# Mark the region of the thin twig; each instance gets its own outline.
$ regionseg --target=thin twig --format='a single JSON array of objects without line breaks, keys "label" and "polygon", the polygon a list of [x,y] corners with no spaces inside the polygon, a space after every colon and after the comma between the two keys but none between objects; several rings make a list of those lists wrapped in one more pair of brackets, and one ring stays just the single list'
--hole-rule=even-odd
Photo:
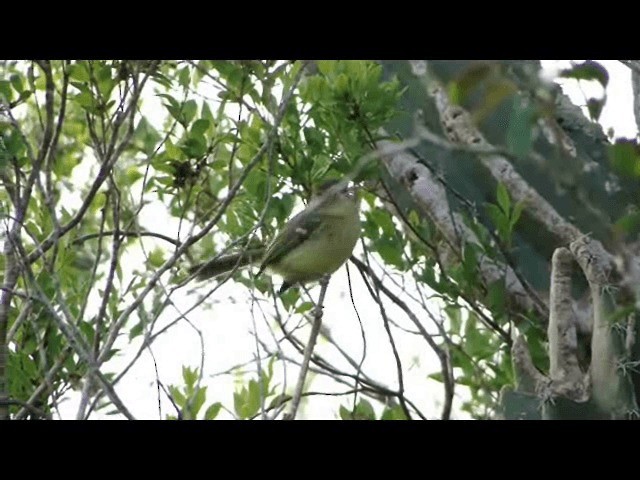
[{"label": "thin twig", "polygon": [[7,399],[5,400],[0,400],[0,406],[6,406],[15,405],[19,406],[40,418],[51,419],[51,414],[45,412],[31,404],[19,400],[13,399]]},{"label": "thin twig", "polygon": [[[398,351],[392,334],[389,325],[389,318],[386,312],[384,305],[380,296],[380,289],[378,284],[374,283],[375,291],[369,284],[361,269],[360,272],[367,288],[371,296],[378,305],[386,333],[387,333],[392,350],[394,356],[398,378],[398,390],[400,394],[399,401],[402,409],[407,419],[411,420],[411,415],[407,406],[404,400],[404,378],[402,365]],[[365,257],[369,271],[371,271],[368,254]],[[365,253],[367,253],[366,245],[362,239],[362,243]]]},{"label": "thin twig", "polygon": [[[92,203],[95,196],[118,160],[121,154],[128,145],[131,138],[134,132],[133,127],[135,112],[135,107],[142,92],[143,87],[149,75],[146,75],[139,84],[131,99],[127,108],[116,120],[117,125],[114,127],[114,131],[109,151],[103,155],[99,155],[102,161],[101,166],[81,206],[71,220],[61,227],[59,232],[53,232],[27,256],[28,263],[33,263],[56,243],[59,237],[63,236],[80,223]],[[130,126],[125,136],[119,145],[115,147],[117,132],[120,126],[128,117]]]},{"label": "thin twig", "polygon": [[[3,253],[5,257],[5,267],[3,288],[0,292],[0,401],[9,399],[7,372],[7,366],[9,354],[6,340],[10,306],[13,297],[12,293],[18,278],[20,270],[20,265],[16,256],[15,245],[19,241],[20,231],[30,203],[34,186],[39,177],[42,165],[49,147],[53,130],[54,114],[54,100],[53,96],[54,84],[49,61],[43,61],[38,63],[45,73],[45,94],[47,118],[42,141],[37,157],[32,152],[30,142],[26,141],[24,135],[14,122],[14,127],[25,140],[28,155],[32,163],[32,169],[24,189],[23,194],[15,208],[16,212],[11,227],[7,229]],[[9,412],[6,404],[0,404],[0,420],[9,418]]]},{"label": "thin twig", "polygon": [[403,301],[385,287],[384,285],[371,269],[360,260],[352,256],[350,260],[354,263],[361,273],[365,273],[382,292],[392,301],[402,309],[418,329],[431,348],[437,355],[440,362],[443,373],[445,389],[445,407],[443,408],[442,419],[447,419],[450,417],[453,394],[453,384],[447,373],[449,370],[449,359],[446,353],[433,339],[416,316]]},{"label": "thin twig", "polygon": [[355,389],[354,387],[353,410],[355,411],[360,383],[359,376],[362,370],[362,367],[366,359],[367,351],[367,342],[364,327],[353,296],[353,290],[350,272],[348,264],[346,264],[347,277],[348,281],[350,300],[357,318],[359,324],[363,346],[363,351],[361,359],[357,366],[356,372]]},{"label": "thin twig", "polygon": [[[17,238],[11,245],[11,250],[19,254],[19,258],[22,264],[18,266],[23,269],[26,282],[32,285],[36,299],[46,307],[59,330],[66,337],[69,344],[88,367],[116,408],[128,419],[135,419],[114,390],[113,386],[100,370],[99,365],[95,362],[90,349],[76,324],[67,304],[59,294],[56,304],[59,310],[55,308],[36,280],[30,265],[26,261],[27,254],[21,243],[21,239]],[[63,320],[59,314],[60,309],[67,322]],[[59,292],[58,285],[55,285],[56,292]]]},{"label": "thin twig", "polygon": [[[330,378],[337,383],[350,387],[353,387],[348,379],[355,380],[360,378],[360,382],[365,385],[360,391],[367,396],[388,406],[394,406],[398,404],[394,401],[400,396],[398,392],[394,391],[370,378],[364,375],[360,377],[341,370],[334,366],[317,354],[313,354],[311,361],[315,366],[309,368],[310,371]],[[265,352],[276,357],[276,359],[282,360],[300,366],[301,362],[282,353],[270,350],[264,342],[260,341],[261,345]],[[417,414],[423,421],[428,419],[410,399],[404,398],[407,403]],[[303,349],[299,346],[295,337],[289,336],[287,338],[298,351],[302,352]]]},{"label": "thin twig", "polygon": [[262,159],[263,155],[268,151],[275,137],[278,127],[284,116],[287,107],[293,96],[294,91],[304,70],[304,65],[296,77],[290,90],[283,96],[277,116],[265,142],[247,165],[214,216],[200,232],[187,239],[161,267],[157,269],[143,290],[121,314],[113,326],[98,358],[99,365],[105,360],[111,349],[121,328],[126,322],[131,314],[142,302],[146,296],[157,284],[161,275],[171,268],[182,254],[191,246],[207,234],[217,223],[226,211],[240,189],[249,174],[258,164]]},{"label": "thin twig", "polygon": [[312,353],[320,330],[323,313],[323,305],[330,277],[326,276],[321,279],[320,284],[321,288],[318,302],[317,302],[314,314],[314,319],[309,339],[304,351],[304,356],[297,383],[294,393],[289,412],[285,415],[283,419],[288,420],[294,420],[299,406],[307,374]]},{"label": "thin twig", "polygon": [[[118,235],[125,237],[153,237],[158,238],[179,247],[181,242],[165,235],[153,232],[143,231],[138,232],[134,231],[120,231]],[[71,245],[77,245],[89,240],[103,236],[110,236],[115,234],[116,232],[112,230],[108,231],[100,232],[84,235],[73,240]]]},{"label": "thin twig", "polygon": [[26,405],[32,405],[44,392],[48,390],[54,378],[54,377],[63,366],[68,357],[73,350],[68,346],[62,353],[51,368],[45,375],[44,378],[40,384],[33,392],[23,407],[17,413],[14,418],[16,419],[23,419],[29,409]]}]

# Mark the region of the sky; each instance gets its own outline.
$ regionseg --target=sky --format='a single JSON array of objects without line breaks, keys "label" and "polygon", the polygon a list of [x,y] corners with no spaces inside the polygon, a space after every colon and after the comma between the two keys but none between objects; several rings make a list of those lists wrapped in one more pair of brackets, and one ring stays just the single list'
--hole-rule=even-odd
[{"label": "sky", "polygon": [[[165,395],[157,393],[156,372],[165,386],[182,384],[181,374],[182,366],[203,367],[203,384],[208,386],[206,407],[214,400],[232,408],[234,390],[249,378],[255,378],[256,365],[247,367],[245,377],[234,374],[219,374],[256,356],[256,340],[250,332],[258,332],[258,337],[275,344],[273,322],[268,316],[260,313],[261,309],[268,310],[268,306],[260,302],[253,302],[246,288],[228,282],[215,293],[210,309],[201,309],[189,315],[190,323],[181,322],[156,341],[152,347],[153,357],[146,351],[124,379],[116,386],[116,390],[135,417],[141,419],[157,419],[175,413]],[[346,268],[342,267],[332,278],[325,304],[323,325],[344,349],[359,361],[365,348],[362,336],[362,328],[366,333],[366,359],[363,370],[382,383],[395,387],[397,375],[395,362],[377,307],[371,300],[354,268],[350,270],[357,315],[351,303]],[[442,385],[426,379],[426,375],[439,370],[437,361],[419,336],[403,335],[397,338],[403,364],[409,368],[404,380],[409,395],[429,418],[439,417],[442,400]],[[606,130],[613,127],[616,137],[633,137],[637,134],[632,111],[632,98],[629,69],[616,61],[599,61],[609,70],[610,82],[607,88],[607,101],[600,120]],[[303,404],[299,418],[337,418],[338,405],[348,403],[347,399],[322,397]],[[149,229],[176,238],[177,223],[164,215],[162,208],[145,208],[141,223]],[[564,79],[560,84],[575,104],[586,105],[586,96],[603,94],[601,87],[594,82],[579,82]],[[140,337],[130,343],[123,337],[119,342],[122,352],[104,367],[102,371],[120,371],[140,345]],[[75,418],[80,395],[73,391],[63,399],[58,407],[62,418]],[[325,377],[314,375],[310,388],[315,391],[347,391],[346,385],[337,387]],[[185,290],[192,293],[175,296],[176,305],[191,305],[194,297],[207,289],[195,282]],[[290,392],[296,380],[297,369],[289,366],[276,380]],[[317,350],[340,365],[346,365],[344,359],[326,342],[320,341]],[[151,101],[145,104],[145,114],[160,127],[162,108]],[[570,66],[569,61],[543,61],[544,68],[551,72]],[[138,254],[123,258],[123,263],[129,266],[142,265],[142,257]],[[460,396],[454,404],[453,418],[469,418],[459,408]],[[118,415],[106,415],[107,409],[96,413],[91,418],[122,418]],[[403,316],[392,310],[390,316],[409,328]],[[233,418],[228,412],[222,411],[219,418]],[[291,355],[292,350],[282,343],[282,348]],[[299,334],[306,341],[306,330]],[[147,248],[153,248],[154,242],[150,240]],[[174,311],[169,321],[179,314]],[[261,358],[263,368],[267,358]],[[318,288],[311,290],[317,296]]]}]

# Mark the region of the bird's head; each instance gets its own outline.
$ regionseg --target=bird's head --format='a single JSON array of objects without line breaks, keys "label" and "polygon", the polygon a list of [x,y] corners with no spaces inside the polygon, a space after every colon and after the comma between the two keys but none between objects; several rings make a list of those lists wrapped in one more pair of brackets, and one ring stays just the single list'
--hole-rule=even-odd
[{"label": "bird's head", "polygon": [[349,182],[344,180],[332,179],[317,185],[314,189],[312,198],[309,204],[310,207],[317,206],[324,209],[333,205],[338,208],[342,208],[351,204],[358,203],[357,188],[355,185],[349,186]]}]

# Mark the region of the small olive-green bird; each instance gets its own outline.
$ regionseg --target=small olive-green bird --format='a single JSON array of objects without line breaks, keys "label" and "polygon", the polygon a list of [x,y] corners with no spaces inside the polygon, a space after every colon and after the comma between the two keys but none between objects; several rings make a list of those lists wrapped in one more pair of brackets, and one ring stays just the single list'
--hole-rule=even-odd
[{"label": "small olive-green bird", "polygon": [[251,248],[242,252],[225,255],[211,261],[191,267],[189,271],[200,281],[223,274],[237,268],[260,262],[257,276],[266,270],[281,276],[284,281],[278,293],[282,293],[294,284],[316,281],[335,272],[350,256],[360,235],[359,198],[354,188],[348,188],[336,180],[331,180],[321,185],[304,210],[291,218],[271,243],[265,248]]}]

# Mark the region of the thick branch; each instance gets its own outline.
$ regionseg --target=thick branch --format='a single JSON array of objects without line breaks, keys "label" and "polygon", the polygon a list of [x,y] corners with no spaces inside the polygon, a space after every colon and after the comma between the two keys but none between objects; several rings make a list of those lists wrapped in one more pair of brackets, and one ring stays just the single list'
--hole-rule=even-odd
[{"label": "thick branch", "polygon": [[585,377],[580,368],[577,356],[577,341],[576,320],[573,309],[571,289],[571,278],[574,259],[570,251],[565,248],[557,248],[552,258],[552,268],[550,302],[550,316],[548,330],[549,352],[550,366],[549,375],[554,385],[554,392],[582,403],[588,399],[589,394],[585,381]]},{"label": "thick branch", "polygon": [[626,332],[626,325],[615,321],[616,305],[611,291],[614,287],[610,283],[611,270],[608,259],[600,243],[585,236],[570,244],[570,249],[588,281],[593,305],[593,330],[591,346],[592,360],[590,370],[593,399],[603,411],[610,412],[612,418],[625,418],[630,411],[636,408],[633,390],[630,379],[624,367],[625,346],[623,337]]},{"label": "thick branch", "polygon": [[[480,155],[480,161],[492,175],[496,181],[504,184],[515,202],[523,202],[526,206],[527,211],[540,223],[546,226],[547,230],[558,238],[561,243],[568,244],[583,234],[575,226],[568,222],[534,189],[516,172],[512,164],[503,156],[495,154]],[[447,94],[442,88],[438,87],[431,91],[440,114],[443,125],[448,136],[451,141],[469,145],[492,147],[473,124],[469,115],[464,109],[451,103]]]},{"label": "thick branch", "polygon": [[[473,243],[479,245],[480,241],[476,236],[464,223],[459,213],[452,211],[449,205],[445,189],[441,182],[415,156],[408,152],[385,153],[393,143],[388,141],[381,141],[377,143],[383,154],[383,160],[388,171],[395,179],[405,186],[423,212],[431,219],[443,235],[450,247],[459,253],[461,243]],[[512,269],[500,264],[494,260],[483,256],[479,261],[479,270],[484,283],[488,285],[501,279],[506,274],[505,288],[515,304],[525,311],[535,310],[542,314],[546,313],[532,300]],[[445,262],[455,260],[442,256]]]}]

